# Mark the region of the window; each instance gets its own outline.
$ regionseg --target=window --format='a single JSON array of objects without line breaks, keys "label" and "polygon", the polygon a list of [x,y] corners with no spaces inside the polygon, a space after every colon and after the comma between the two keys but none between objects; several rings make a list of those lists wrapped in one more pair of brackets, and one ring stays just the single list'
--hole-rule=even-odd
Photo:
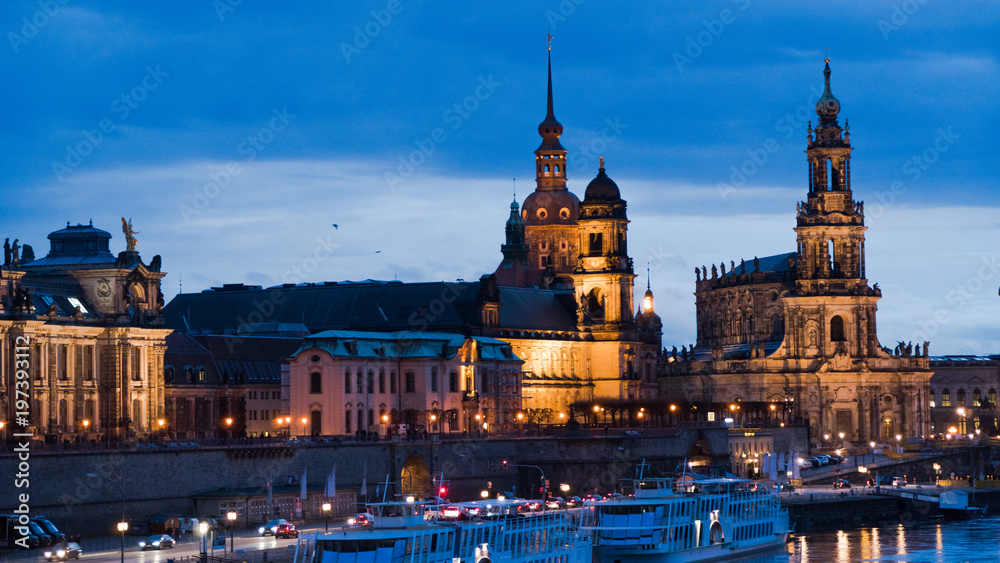
[{"label": "window", "polygon": [[372,409],[368,409],[368,426],[370,427],[374,425],[375,423],[374,414],[374,410]]},{"label": "window", "polygon": [[981,393],[980,389],[976,388],[973,392],[973,402],[972,406],[977,407],[981,407]]},{"label": "window", "polygon": [[431,392],[438,392],[438,371],[436,367],[431,367]]},{"label": "window", "polygon": [[393,370],[390,373],[390,393],[397,393],[397,385],[396,374]]},{"label": "window", "polygon": [[374,382],[374,370],[369,370],[367,374],[367,387],[368,393],[372,393],[375,391]]},{"label": "window", "polygon": [[[141,381],[141,348],[133,348],[131,352],[131,363],[132,381]],[[205,381],[204,376],[200,375],[199,381]],[[201,370],[203,373],[204,369]]]},{"label": "window", "polygon": [[206,372],[205,368],[201,367],[198,370],[198,381],[201,382],[205,382],[206,380]]},{"label": "window", "polygon": [[458,376],[456,372],[452,371],[449,375],[449,392],[455,393],[459,392],[458,383]]},{"label": "window", "polygon": [[356,392],[359,394],[364,394],[364,385],[363,374],[361,369],[359,369],[356,375]]},{"label": "window", "polygon": [[413,372],[407,372],[405,375],[405,392],[410,393],[415,392],[415,377]]},{"label": "window", "polygon": [[310,394],[322,394],[322,378],[320,373],[315,372],[310,374]]},{"label": "window", "polygon": [[957,406],[966,406],[966,394],[964,389],[959,389],[956,394],[956,400]]},{"label": "window", "polygon": [[991,388],[988,393],[988,399],[991,407],[995,408],[997,405],[996,406],[997,399],[996,394],[996,390]]},{"label": "window", "polygon": [[840,341],[846,341],[844,319],[840,315],[832,317],[830,324],[830,335],[831,341],[837,342]]},{"label": "window", "polygon": [[590,233],[589,238],[589,254],[592,256],[601,256],[603,249],[603,233]]},{"label": "window", "polygon": [[385,391],[385,373],[383,369],[380,369],[378,382],[379,388],[379,393],[384,395]]},{"label": "window", "polygon": [[351,423],[352,413],[349,407],[345,412],[345,433],[350,433],[352,425]]},{"label": "window", "polygon": [[941,407],[951,407],[951,397],[949,389],[943,389],[941,395]]},{"label": "window", "polygon": [[345,369],[345,379],[344,377],[345,387],[344,391],[347,395],[351,393],[351,375],[350,368]]}]

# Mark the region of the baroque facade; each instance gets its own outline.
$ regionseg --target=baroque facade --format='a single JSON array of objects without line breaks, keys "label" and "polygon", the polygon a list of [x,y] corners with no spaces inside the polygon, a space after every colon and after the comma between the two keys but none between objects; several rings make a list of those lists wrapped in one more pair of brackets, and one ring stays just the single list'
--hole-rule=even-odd
[{"label": "baroque facade", "polygon": [[153,421],[164,415],[163,357],[168,330],[163,328],[160,259],[157,255],[146,265],[136,250],[131,224],[122,219],[128,247],[116,257],[110,253],[110,233],[89,225],[70,225],[49,235],[50,251],[44,258],[28,261],[14,258],[4,265],[0,314],[0,330],[3,334],[0,376],[3,382],[2,420],[13,421],[17,411],[13,382],[22,364],[15,364],[14,343],[28,341],[27,363],[30,382],[30,429],[47,440],[120,439],[148,435],[156,429]]},{"label": "baroque facade", "polygon": [[653,295],[648,286],[641,306],[634,312],[634,267],[627,250],[627,205],[616,183],[606,173],[602,155],[597,175],[586,187],[582,201],[567,188],[567,151],[559,142],[564,128],[554,115],[551,60],[549,55],[547,113],[537,130],[543,141],[535,152],[536,188],[525,199],[519,214],[516,200],[511,205],[511,214],[506,226],[506,242],[501,248],[503,260],[495,272],[499,285],[514,287],[534,286],[562,293],[570,318],[562,330],[552,331],[544,338],[501,330],[498,336],[511,343],[515,353],[526,361],[523,385],[526,407],[564,412],[573,403],[607,400],[625,401],[652,400],[657,394],[655,371],[661,348],[662,323],[654,310]]},{"label": "baroque facade", "polygon": [[913,347],[901,342],[893,352],[881,346],[876,335],[876,311],[881,292],[877,285],[869,286],[865,270],[865,231],[863,202],[854,201],[850,170],[851,150],[849,125],[839,126],[840,103],[831,93],[829,64],[827,60],[824,93],[815,106],[819,122],[814,130],[810,123],[806,154],[809,173],[807,201],[797,203],[796,248],[794,252],[730,263],[696,269],[697,342],[690,351],[685,346],[661,366],[663,394],[694,400],[767,403],[784,412],[789,419],[808,422],[815,435],[843,433],[845,441],[890,441],[896,436],[922,436],[929,432],[930,375],[927,343]]}]

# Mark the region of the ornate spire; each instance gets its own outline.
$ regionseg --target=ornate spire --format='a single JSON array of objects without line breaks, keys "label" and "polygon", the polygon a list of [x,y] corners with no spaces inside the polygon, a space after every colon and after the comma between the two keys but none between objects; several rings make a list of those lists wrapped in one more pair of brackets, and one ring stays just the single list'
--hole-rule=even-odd
[{"label": "ornate spire", "polygon": [[816,113],[820,118],[817,128],[819,129],[837,125],[836,119],[840,109],[840,103],[832,93],[831,89],[830,80],[831,72],[829,64],[830,58],[824,60],[826,64],[824,71],[825,81],[825,89],[821,98],[817,101],[816,108]]},{"label": "ornate spire", "polygon": [[551,45],[550,43],[548,55],[547,94],[547,113],[544,120],[538,126],[539,135],[543,138],[543,141],[538,150],[566,150],[560,145],[559,138],[563,131],[563,127],[554,115],[551,55]]}]

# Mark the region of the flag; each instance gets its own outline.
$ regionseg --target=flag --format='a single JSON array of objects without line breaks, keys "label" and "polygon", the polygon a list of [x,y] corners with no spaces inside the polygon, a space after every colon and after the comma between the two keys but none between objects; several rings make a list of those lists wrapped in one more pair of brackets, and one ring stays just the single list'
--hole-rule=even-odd
[{"label": "flag", "polygon": [[336,496],[336,469],[334,464],[331,470],[330,474],[328,476],[326,485],[325,496],[328,498],[332,498]]},{"label": "flag", "polygon": [[300,485],[300,494],[299,498],[305,501],[307,497],[307,466],[303,472]]}]

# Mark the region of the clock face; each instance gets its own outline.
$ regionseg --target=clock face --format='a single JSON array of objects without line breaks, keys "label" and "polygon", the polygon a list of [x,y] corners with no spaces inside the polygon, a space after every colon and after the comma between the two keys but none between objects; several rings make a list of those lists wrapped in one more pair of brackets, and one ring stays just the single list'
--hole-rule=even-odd
[{"label": "clock face", "polygon": [[109,283],[106,279],[101,279],[97,285],[97,294],[99,298],[105,299],[111,296],[111,287]]}]

